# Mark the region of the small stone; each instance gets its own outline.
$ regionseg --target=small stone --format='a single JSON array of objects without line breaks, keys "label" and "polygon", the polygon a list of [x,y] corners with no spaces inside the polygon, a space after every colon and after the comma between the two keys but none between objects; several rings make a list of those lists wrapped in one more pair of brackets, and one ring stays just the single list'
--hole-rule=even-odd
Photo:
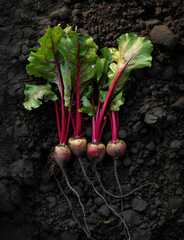
[{"label": "small stone", "polygon": [[119,136],[121,139],[125,139],[127,136],[128,135],[126,130],[122,129],[119,131]]},{"label": "small stone", "polygon": [[126,222],[128,226],[133,227],[140,225],[142,221],[141,219],[141,215],[133,210],[127,210],[123,212],[124,218],[125,218],[125,222]]},{"label": "small stone", "polygon": [[157,216],[157,210],[153,210],[150,215],[152,216],[150,217],[154,217]]},{"label": "small stone", "polygon": [[84,18],[88,17],[88,16],[91,11],[89,10],[82,13],[82,14]]},{"label": "small stone", "polygon": [[74,9],[72,12],[72,16],[75,17],[73,16],[77,16],[81,15],[81,11],[79,9]]},{"label": "small stone", "polygon": [[178,112],[183,113],[184,113],[184,96],[180,96],[182,97],[179,97],[177,101],[173,104],[171,105],[172,109]]},{"label": "small stone", "polygon": [[94,199],[94,204],[95,202],[96,206],[100,207],[104,202],[101,197],[97,197]]},{"label": "small stone", "polygon": [[140,166],[141,165],[144,163],[144,159],[142,157],[141,159],[139,158],[138,157],[137,162]]},{"label": "small stone", "polygon": [[144,120],[146,124],[154,126],[155,125],[159,124],[160,121],[165,117],[166,117],[166,112],[160,107],[156,107],[151,109],[150,109],[146,112]]},{"label": "small stone", "polygon": [[146,201],[137,197],[136,196],[133,200],[132,205],[133,210],[138,211],[136,212],[141,212],[145,211],[148,205]]},{"label": "small stone", "polygon": [[150,142],[150,143],[145,146],[147,150],[152,151],[154,151],[156,148],[155,142],[153,141]]},{"label": "small stone", "polygon": [[144,124],[143,122],[139,121],[137,122],[133,125],[132,129],[134,133],[137,133],[143,128]]},{"label": "small stone", "polygon": [[107,208],[106,204],[105,204],[101,206],[99,210],[99,213],[104,217],[108,217],[110,213],[110,211],[108,207]]},{"label": "small stone", "polygon": [[161,13],[161,7],[157,7],[155,11],[155,16],[159,16]]},{"label": "small stone", "polygon": [[156,19],[150,19],[146,21],[145,22],[146,26],[151,28],[152,27],[156,25],[159,25],[161,23],[160,20]]},{"label": "small stone", "polygon": [[55,189],[56,187],[56,183],[53,181],[48,184],[45,184],[41,183],[40,187],[40,191],[44,193],[50,192],[51,191]]},{"label": "small stone", "polygon": [[170,149],[175,152],[178,152],[183,146],[183,144],[181,140],[176,139],[174,140],[170,143]]},{"label": "small stone", "polygon": [[57,203],[56,200],[55,196],[49,196],[46,198],[49,203],[49,209],[51,209],[55,207]]},{"label": "small stone", "polygon": [[172,31],[169,29],[164,25],[160,25],[158,26],[154,26],[154,27],[150,33],[150,36],[153,42],[166,48],[167,50],[174,49],[177,44],[178,40]]}]

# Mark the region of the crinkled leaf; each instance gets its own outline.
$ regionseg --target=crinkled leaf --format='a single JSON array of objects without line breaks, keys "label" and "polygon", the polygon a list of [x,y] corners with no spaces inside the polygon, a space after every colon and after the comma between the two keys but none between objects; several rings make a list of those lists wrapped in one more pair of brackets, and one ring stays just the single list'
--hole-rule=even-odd
[{"label": "crinkled leaf", "polygon": [[48,82],[47,84],[41,85],[29,85],[27,84],[26,83],[24,92],[26,96],[24,104],[24,106],[27,110],[31,110],[34,108],[38,108],[42,103],[41,99],[42,100],[44,100],[46,102],[50,100],[55,101],[58,99],[57,95],[51,90],[51,86]]},{"label": "crinkled leaf", "polygon": [[33,75],[36,77],[41,77],[48,80],[48,81],[53,80],[59,81],[58,80],[58,74],[56,64],[56,57],[59,64],[63,59],[62,55],[58,54],[58,50],[61,39],[63,36],[63,32],[60,26],[58,26],[51,29],[49,26],[47,30],[46,29],[46,34],[41,38],[40,38],[39,42],[41,46],[35,53],[35,51],[31,51],[31,53],[28,59],[30,63],[30,64],[26,66],[27,72],[29,75]]},{"label": "crinkled leaf", "polygon": [[120,106],[124,104],[125,100],[123,96],[122,97],[123,93],[124,92],[121,92],[115,96],[115,98],[111,101],[110,110],[111,111],[119,111],[120,110]]},{"label": "crinkled leaf", "polygon": [[96,72],[98,87],[101,89],[105,88],[105,86],[107,82],[108,78],[107,80],[107,73],[109,69],[109,61],[104,58],[98,58],[96,62],[95,68]]},{"label": "crinkled leaf", "polygon": [[88,114],[90,116],[95,116],[96,114],[97,107],[92,105],[86,96],[84,96],[81,98],[82,102],[82,106],[83,104],[82,108],[81,108],[77,111],[82,112]]},{"label": "crinkled leaf", "polygon": [[109,81],[108,80],[109,86],[109,88],[112,84],[117,75],[121,72],[121,75],[116,83],[113,93],[114,94],[118,92],[123,88],[126,81],[129,80],[129,76],[132,70],[140,68],[148,67],[152,66],[151,65],[152,58],[151,53],[153,49],[152,43],[144,37],[140,37],[132,33],[126,33],[128,34],[124,34],[118,38],[117,43],[118,41],[118,49],[113,48],[109,49],[112,55],[112,59],[114,62],[110,64],[110,69],[108,73]]},{"label": "crinkled leaf", "polygon": [[91,84],[93,77],[94,79],[95,73],[94,64],[96,63],[96,59],[98,58],[97,54],[96,54],[98,47],[94,42],[92,38],[89,35],[79,36],[77,32],[71,31],[69,31],[67,35],[64,36],[61,40],[60,50],[72,68],[71,74],[72,86],[74,91],[79,91],[82,95],[87,86]]},{"label": "crinkled leaf", "polygon": [[110,64],[112,61],[112,54],[109,48],[105,47],[99,51],[101,52],[103,58],[105,58]]},{"label": "crinkled leaf", "polygon": [[52,28],[48,27],[47,31],[46,29],[46,33],[39,41],[39,42],[41,46],[39,49],[33,49],[28,59],[30,63],[26,66],[27,72],[29,75],[33,75],[36,77],[40,77],[46,79],[50,82],[57,84],[58,87],[60,91],[60,88],[59,75],[62,75],[62,80],[64,87],[64,92],[65,106],[69,107],[70,105],[70,95],[71,85],[70,72],[71,70],[67,63],[66,63],[64,58],[60,52],[59,49],[61,46],[61,39],[71,31],[71,28],[68,24],[67,26],[63,31],[60,26],[59,26]]}]

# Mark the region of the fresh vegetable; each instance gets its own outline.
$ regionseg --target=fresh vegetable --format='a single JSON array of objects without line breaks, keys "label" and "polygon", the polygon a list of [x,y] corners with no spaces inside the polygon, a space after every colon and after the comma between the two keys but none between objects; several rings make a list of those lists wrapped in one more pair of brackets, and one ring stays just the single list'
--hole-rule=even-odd
[{"label": "fresh vegetable", "polygon": [[61,47],[60,49],[67,62],[71,69],[70,75],[72,83],[72,90],[75,94],[75,117],[71,113],[71,118],[74,131],[74,137],[69,139],[69,145],[74,155],[80,156],[86,151],[87,141],[84,139],[82,129],[82,119],[83,113],[80,111],[81,107],[81,98],[88,95],[91,90],[91,85],[95,76],[95,71],[93,65],[95,64],[98,57],[96,53],[98,49],[98,47],[94,42],[92,38],[88,35],[81,36],[76,32],[70,31],[61,39]]},{"label": "fresh vegetable", "polygon": [[[119,118],[118,111],[120,110],[120,106],[124,104],[124,94],[128,84],[132,79],[130,75],[131,71],[135,69],[146,67],[150,67],[152,58],[151,54],[153,47],[150,41],[143,37],[140,37],[132,33],[127,33],[129,34],[124,34],[117,39],[118,45],[118,49],[114,48],[110,48],[104,47],[101,51],[102,58],[98,58],[95,68],[96,70],[98,86],[98,102],[97,107],[94,105],[93,96],[91,101],[83,98],[83,104],[82,111],[92,116],[92,124],[93,128],[92,137],[92,143],[100,142],[103,131],[108,117],[110,117],[112,134],[112,139],[107,148],[107,152],[112,158],[116,159],[124,154],[126,150],[126,144],[118,139],[119,123]],[[87,150],[89,159],[93,159],[92,155],[95,153]]]},{"label": "fresh vegetable", "polygon": [[[42,102],[52,100],[55,106],[57,127],[58,129],[59,143],[55,148],[52,157],[57,163],[61,170],[67,185],[77,198],[82,209],[84,222],[85,227],[80,226],[90,239],[90,231],[87,225],[86,220],[85,210],[79,195],[70,183],[65,168],[65,164],[71,159],[71,150],[78,160],[85,178],[91,185],[96,194],[101,197],[107,206],[121,221],[125,226],[129,238],[130,240],[130,236],[128,228],[124,220],[108,203],[104,197],[95,187],[93,183],[89,178],[83,165],[81,158],[84,154],[87,146],[87,156],[94,164],[97,178],[100,179],[96,169],[96,164],[104,158],[106,150],[105,145],[101,142],[102,134],[108,118],[110,119],[112,135],[112,139],[107,146],[107,152],[114,161],[114,170],[117,183],[120,191],[121,205],[123,196],[117,172],[117,160],[125,154],[126,150],[126,143],[122,140],[118,140],[119,124],[119,112],[120,108],[124,103],[124,95],[127,88],[128,84],[132,79],[130,75],[131,71],[135,69],[151,66],[151,53],[153,49],[151,42],[144,38],[131,33],[125,34],[118,38],[118,49],[114,48],[102,48],[100,58],[97,54],[98,47],[89,35],[81,36],[68,25],[63,31],[60,26],[52,28],[48,27],[45,35],[39,40],[40,48],[36,49],[31,49],[27,70],[28,74],[45,79],[45,83],[38,85],[26,85],[25,90],[26,97],[24,105],[26,109],[31,110],[40,106]],[[82,128],[82,123],[83,113],[87,113],[92,119],[92,142],[87,145]],[[67,142],[70,120],[72,124],[74,132],[74,136],[70,138],[67,146]],[[93,94],[95,87],[98,87],[97,100]],[[97,80],[96,86],[94,82],[95,76]],[[69,205],[72,203],[67,200]]]},{"label": "fresh vegetable", "polygon": [[105,145],[103,143],[99,142],[91,142],[93,143],[88,143],[87,148],[87,150],[86,155],[88,159],[94,162],[94,164],[96,164],[101,161],[102,161],[105,155]]},{"label": "fresh vegetable", "polygon": [[69,138],[68,143],[69,146],[75,156],[80,156],[84,155],[84,154],[86,151],[87,141],[85,137],[77,137],[73,136]]},{"label": "fresh vegetable", "polygon": [[[31,110],[34,108],[38,108],[42,104],[42,100],[46,102],[50,100],[54,101],[58,131],[59,139],[59,145],[55,147],[55,149],[52,157],[57,161],[66,162],[71,158],[71,152],[67,145],[66,145],[70,121],[71,115],[71,104],[72,100],[71,95],[71,86],[70,69],[66,62],[65,58],[63,56],[60,52],[61,39],[70,31],[71,27],[69,26],[63,30],[58,26],[51,29],[50,27],[46,30],[46,34],[39,40],[40,48],[36,49],[31,49],[31,53],[28,59],[30,63],[26,67],[28,74],[37,77],[45,79],[47,82],[42,85],[30,85],[26,84],[25,91],[26,98],[25,99],[24,106],[27,110]],[[61,123],[60,119],[58,107],[58,103],[57,103],[60,98],[61,114]],[[56,89],[53,88],[56,83]]]},{"label": "fresh vegetable", "polygon": [[[52,155],[52,159],[56,161],[61,170],[67,184],[67,185],[77,198],[82,209],[85,229],[78,223],[79,225],[90,239],[90,231],[87,225],[85,211],[84,207],[76,190],[71,186],[65,169],[65,165],[71,158],[71,149],[66,145],[71,117],[73,119],[72,109],[73,105],[73,98],[72,89],[76,88],[71,86],[74,84],[74,70],[68,62],[67,55],[64,50],[63,45],[64,44],[69,52],[73,51],[72,47],[67,48],[71,43],[66,43],[64,42],[67,36],[77,36],[75,32],[71,31],[71,27],[69,25],[63,31],[60,26],[52,28],[48,27],[46,33],[39,41],[41,47],[38,49],[32,49],[28,59],[30,63],[26,67],[28,74],[45,79],[47,82],[41,85],[26,85],[25,90],[25,94],[26,96],[24,106],[27,110],[32,110],[33,108],[37,108],[42,104],[42,100],[46,102],[50,100],[54,101],[59,139],[59,144],[56,146]],[[76,119],[77,123],[76,132],[75,131],[77,137],[81,137],[81,123],[82,119],[76,111]],[[86,86],[78,72],[77,82],[80,79],[81,88]],[[77,99],[76,105],[78,109],[80,106],[80,99]],[[80,89],[76,89],[76,96],[79,97]],[[77,69],[82,65],[85,74],[84,66],[79,61]],[[58,106],[59,99],[60,103],[61,111],[59,111]],[[80,50],[84,53],[86,49],[81,47]],[[74,45],[77,40],[72,38]],[[85,42],[85,36],[84,39],[81,44]],[[83,59],[84,62],[88,60]],[[76,84],[78,88],[80,86]]]},{"label": "fresh vegetable", "polygon": [[57,165],[62,164],[62,165],[68,162],[71,158],[71,152],[70,148],[66,145],[64,145],[60,144],[56,146],[52,155],[52,158],[59,164]]}]

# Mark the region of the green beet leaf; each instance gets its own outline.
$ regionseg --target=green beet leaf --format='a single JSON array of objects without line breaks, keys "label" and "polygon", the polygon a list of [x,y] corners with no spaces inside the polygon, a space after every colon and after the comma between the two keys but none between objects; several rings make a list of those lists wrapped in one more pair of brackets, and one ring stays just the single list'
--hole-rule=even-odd
[{"label": "green beet leaf", "polygon": [[98,49],[98,47],[94,42],[92,38],[89,35],[79,36],[78,32],[70,31],[61,39],[61,44],[59,50],[63,56],[64,56],[68,63],[71,67],[71,76],[72,86],[74,91],[77,92],[79,91],[80,96],[84,93],[85,89],[91,84],[94,77],[95,77],[95,73],[94,64],[95,64],[98,57],[96,53]]},{"label": "green beet leaf", "polygon": [[81,98],[82,102],[82,108],[81,108],[77,111],[85,113],[92,117],[96,115],[97,107],[92,105],[91,103],[86,96],[84,96]]},{"label": "green beet leaf", "polygon": [[63,31],[60,26],[52,28],[48,27],[45,34],[39,41],[41,47],[38,49],[31,49],[31,53],[28,59],[30,63],[26,67],[28,75],[33,75],[36,77],[40,77],[45,79],[51,83],[55,83],[58,87],[61,92],[60,85],[60,79],[62,79],[63,88],[64,94],[65,106],[70,108],[70,104],[71,96],[70,97],[71,89],[71,79],[70,77],[71,69],[70,67],[62,55],[59,50],[61,47],[61,39],[71,31],[71,26],[67,25],[67,26]]},{"label": "green beet leaf", "polygon": [[58,98],[56,94],[51,90],[51,86],[48,82],[47,84],[41,85],[29,85],[27,84],[26,83],[24,92],[26,96],[24,104],[24,106],[27,110],[31,110],[34,108],[38,108],[42,103],[41,99],[42,100],[44,100],[46,102],[50,101],[48,100],[56,101]]},{"label": "green beet leaf", "polygon": [[122,90],[126,82],[130,79],[129,76],[132,70],[146,67],[150,67],[151,65],[152,58],[151,53],[153,49],[152,43],[144,37],[140,37],[132,33],[126,33],[128,34],[124,34],[118,38],[117,43],[118,41],[118,49],[112,48],[109,49],[112,55],[112,61],[113,61],[110,65],[109,71],[108,74],[108,79],[109,89],[112,84],[114,80],[118,75],[121,71],[121,75],[119,77],[113,90],[113,94],[117,93]]},{"label": "green beet leaf", "polygon": [[123,91],[120,92],[120,93],[115,96],[115,97],[111,102],[110,107],[110,111],[119,111],[120,110],[120,106],[122,106],[124,104],[125,100],[123,96]]},{"label": "green beet leaf", "polygon": [[95,68],[96,72],[98,87],[99,89],[103,89],[106,87],[107,79],[108,81],[107,74],[107,73],[109,69],[109,61],[107,59],[103,58],[98,58],[96,62]]}]

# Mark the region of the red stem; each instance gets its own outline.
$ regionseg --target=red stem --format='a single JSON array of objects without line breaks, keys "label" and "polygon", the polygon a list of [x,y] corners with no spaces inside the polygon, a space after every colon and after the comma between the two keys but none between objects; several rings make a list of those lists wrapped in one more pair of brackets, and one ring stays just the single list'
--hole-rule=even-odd
[{"label": "red stem", "polygon": [[112,131],[113,127],[112,116],[111,111],[109,115],[110,116],[110,120],[111,128],[112,139],[114,139],[114,132]]},{"label": "red stem", "polygon": [[116,117],[117,131],[117,135],[119,132],[119,112],[118,111],[114,112],[116,113]]},{"label": "red stem", "polygon": [[99,135],[98,138],[98,142],[101,142],[101,139],[104,128],[107,121],[107,117],[108,118],[106,115],[105,121],[104,119]]},{"label": "red stem", "polygon": [[129,62],[136,54],[135,52],[128,60],[124,65],[121,70],[120,70],[118,74],[115,78],[109,90],[105,100],[102,107],[99,118],[97,123],[96,130],[96,135],[97,133],[97,132],[101,127],[103,120],[103,119],[107,105],[112,94],[114,88],[118,80],[122,73],[122,72],[126,67]]},{"label": "red stem", "polygon": [[73,113],[71,111],[71,120],[73,128],[74,134],[75,135],[76,135],[76,131],[74,119]]},{"label": "red stem", "polygon": [[99,94],[100,96],[100,91],[98,89],[98,105],[96,117],[96,123],[98,120],[100,109],[101,104]]},{"label": "red stem", "polygon": [[59,138],[60,144],[61,142],[61,133],[60,124],[59,113],[58,108],[57,101],[53,102],[55,103],[55,107],[56,115],[57,125]]},{"label": "red stem", "polygon": [[64,143],[64,145],[66,145],[68,134],[70,122],[71,116],[71,108],[69,113],[67,125],[65,136]]},{"label": "red stem", "polygon": [[77,76],[76,93],[76,128],[75,137],[80,137],[82,133],[82,114],[78,111],[80,108],[81,107],[80,102],[80,63],[81,63],[79,54],[80,50],[80,46],[79,45],[78,58],[77,72]]},{"label": "red stem", "polygon": [[118,140],[117,133],[117,123],[116,116],[114,111],[111,112],[112,119],[112,123],[111,127],[113,127],[111,130],[113,133],[112,143],[117,141]]},{"label": "red stem", "polygon": [[92,142],[96,142],[95,131],[95,117],[92,117]]},{"label": "red stem", "polygon": [[56,64],[58,74],[60,89],[61,105],[61,145],[64,140],[65,136],[65,112],[64,99],[62,79],[59,66],[56,55],[54,47],[54,43],[52,37],[51,38],[52,44],[52,48],[54,55],[54,57]]},{"label": "red stem", "polygon": [[[92,120],[92,142],[96,142],[95,130],[96,124],[95,118],[93,115]],[[92,104],[94,107],[94,102],[93,95],[92,96]]]}]

